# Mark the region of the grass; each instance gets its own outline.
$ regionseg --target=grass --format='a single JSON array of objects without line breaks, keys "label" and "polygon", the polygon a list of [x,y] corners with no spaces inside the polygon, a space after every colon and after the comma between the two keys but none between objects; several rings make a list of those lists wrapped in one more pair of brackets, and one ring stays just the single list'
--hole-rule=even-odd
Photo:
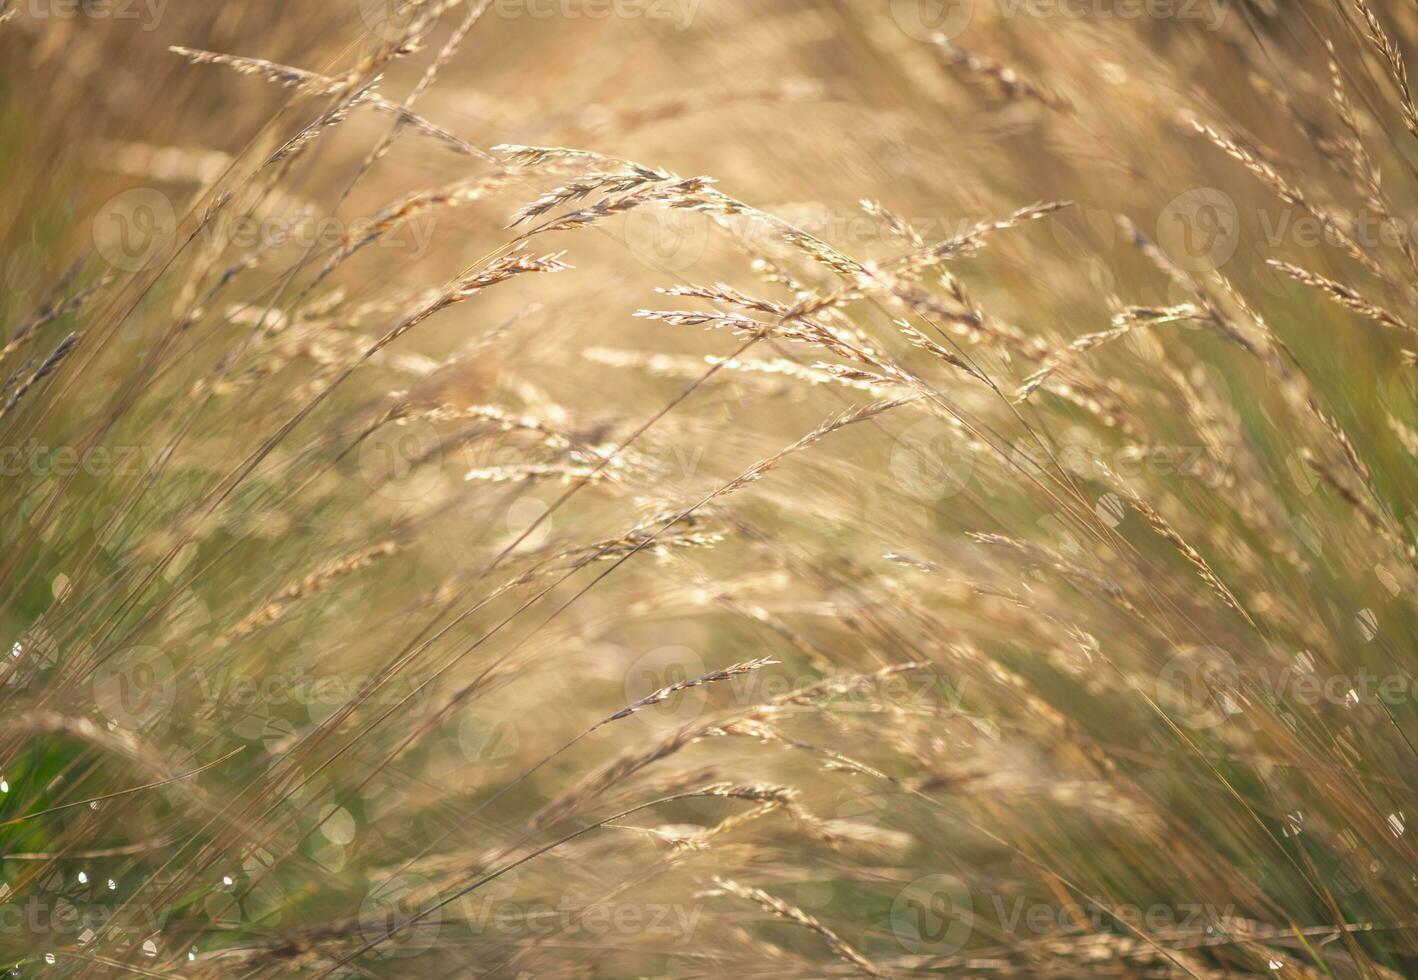
[{"label": "grass", "polygon": [[444,3],[157,10],[148,20],[22,5],[0,24],[0,323],[0,963],[22,976],[1408,976],[1416,969],[1414,604],[1418,480],[1414,111],[1405,64],[1418,24],[1408,8],[1334,0],[1286,6],[1064,10],[976,4],[937,23],[910,5],[767,4],[626,11]]}]

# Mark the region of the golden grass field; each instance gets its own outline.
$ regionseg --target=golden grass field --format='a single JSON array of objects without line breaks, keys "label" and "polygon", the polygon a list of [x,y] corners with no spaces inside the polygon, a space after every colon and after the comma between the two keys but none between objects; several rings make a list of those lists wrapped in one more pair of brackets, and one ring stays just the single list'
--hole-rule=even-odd
[{"label": "golden grass field", "polygon": [[1418,53],[1418,10],[1398,0],[737,0],[337,0],[333,3],[0,0],[0,966],[21,977],[1397,977],[1418,976],[1418,646],[1418,119],[1405,64]]}]

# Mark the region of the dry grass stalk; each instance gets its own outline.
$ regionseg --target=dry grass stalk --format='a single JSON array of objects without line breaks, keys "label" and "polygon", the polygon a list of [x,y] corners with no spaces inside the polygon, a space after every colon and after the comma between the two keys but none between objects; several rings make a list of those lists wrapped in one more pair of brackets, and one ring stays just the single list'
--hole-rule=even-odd
[{"label": "dry grass stalk", "polygon": [[26,380],[17,386],[0,411],[0,419],[4,419],[34,386],[55,371],[62,362],[71,354],[78,344],[82,336],[78,331],[67,334]]},{"label": "dry grass stalk", "polygon": [[[7,908],[90,907],[111,923],[151,911],[154,927],[128,936],[11,929],[5,968],[65,976],[581,975],[914,973],[1403,976],[1414,973],[1409,714],[1418,374],[1384,331],[1326,332],[1325,301],[1405,334],[1413,321],[1412,160],[1382,129],[1392,112],[1418,137],[1404,59],[1418,20],[1363,0],[1289,16],[1208,6],[1208,30],[1121,17],[1052,22],[1043,33],[988,16],[935,43],[908,11],[766,6],[745,31],[726,8],[679,23],[526,22],[484,0],[403,0],[350,20],[314,6],[220,16],[170,5],[148,31],[114,18],[19,17],[0,0],[7,207],[1,210],[0,503],[0,871]],[[946,852],[976,900],[965,945],[944,954],[883,913]],[[1220,190],[1294,254],[1269,264],[1243,239],[1221,267],[1194,247],[1233,229],[1171,213],[1202,185]],[[161,202],[127,215],[120,180],[188,202],[171,238]],[[303,214],[338,222],[318,243],[280,239],[278,224]],[[700,917],[695,891],[714,880],[737,914]],[[1315,229],[1368,284],[1326,269]],[[675,935],[644,923],[658,906],[683,914]],[[1398,699],[1377,698],[1367,675],[1406,682]],[[204,48],[284,54],[319,71]],[[412,255],[399,234],[439,229]],[[128,254],[159,230],[160,255]],[[390,117],[372,135],[357,108]],[[1194,132],[1223,152],[1196,156]],[[564,234],[545,255],[529,239]]]},{"label": "dry grass stalk", "polygon": [[742,885],[729,879],[715,877],[713,881],[717,887],[729,893],[756,903],[776,916],[797,924],[815,933],[822,938],[839,958],[854,966],[867,976],[881,978],[890,976],[880,970],[817,919],[796,906],[774,897],[760,889]]},{"label": "dry grass stalk", "polygon": [[1342,306],[1383,325],[1401,331],[1411,333],[1415,332],[1413,327],[1392,313],[1367,300],[1351,287],[1279,260],[1267,260],[1268,264],[1301,283],[1324,291]]},{"label": "dry grass stalk", "polygon": [[[339,96],[348,91],[352,83],[352,77],[333,78],[309,71],[260,59],[235,56],[172,45],[170,50],[196,64],[212,64],[230,67],[239,73],[256,75],[283,85],[295,87],[303,94],[314,96]],[[465,141],[401,105],[368,91],[357,103],[394,116],[401,125],[407,125],[461,154],[472,155],[476,150]]]}]

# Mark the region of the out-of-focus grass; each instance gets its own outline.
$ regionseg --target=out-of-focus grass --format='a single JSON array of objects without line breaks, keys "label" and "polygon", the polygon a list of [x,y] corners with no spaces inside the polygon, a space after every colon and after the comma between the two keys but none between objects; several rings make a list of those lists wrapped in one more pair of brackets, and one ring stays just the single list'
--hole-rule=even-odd
[{"label": "out-of-focus grass", "polygon": [[[1414,964],[1412,621],[1415,367],[1407,362],[1415,267],[1399,245],[1363,239],[1359,258],[1294,231],[1306,215],[1373,211],[1356,145],[1382,174],[1383,206],[1407,222],[1413,154],[1387,58],[1360,5],[1224,6],[1212,18],[1014,15],[981,2],[947,40],[917,30],[916,7],[780,3],[676,8],[688,18],[532,16],[496,3],[443,53],[471,8],[453,4],[405,51],[409,21],[371,21],[369,6],[171,8],[151,25],[21,13],[0,27],[1,406],[0,511],[0,631],[6,722],[0,729],[0,959],[27,975],[753,975],[915,974],[1404,976]],[[372,161],[393,117],[347,101],[378,74],[379,91],[484,151],[462,155],[408,126]],[[169,44],[292,65],[332,77],[315,95],[272,84],[258,64],[188,64]],[[1274,257],[1336,281],[1405,322],[1385,328],[1265,264]],[[1275,164],[1259,177],[1191,125],[1197,118]],[[312,248],[279,238],[304,211],[336,232]],[[365,217],[388,233],[320,272]],[[548,212],[510,229],[509,215],[557,187],[572,188]],[[1362,671],[1403,689],[1386,702],[1349,697]],[[1374,14],[1401,52],[1416,25],[1399,8]],[[1360,136],[1349,134],[1323,42],[1331,40]],[[600,156],[532,156],[498,144],[585,148]],[[31,317],[92,287],[92,294],[28,334]],[[1072,201],[1036,220],[1005,218],[1033,202]],[[114,229],[154,248],[115,252]],[[706,313],[678,325],[640,310]],[[570,227],[517,237],[584,208]],[[841,413],[876,401],[884,410],[847,423]],[[288,141],[343,104],[308,141]]]}]

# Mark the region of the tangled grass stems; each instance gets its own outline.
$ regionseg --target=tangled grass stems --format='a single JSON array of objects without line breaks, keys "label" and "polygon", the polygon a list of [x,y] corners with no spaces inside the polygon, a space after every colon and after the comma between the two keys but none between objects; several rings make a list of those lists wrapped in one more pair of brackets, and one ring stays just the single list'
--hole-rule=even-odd
[{"label": "tangled grass stems", "polygon": [[[14,204],[0,218],[0,468],[0,705],[0,896],[28,930],[0,929],[5,967],[61,975],[681,975],[1402,976],[1413,973],[1413,608],[1418,378],[1407,350],[1415,253],[1405,226],[1413,114],[1405,63],[1418,20],[1367,0],[1186,18],[1019,21],[983,9],[949,38],[891,11],[769,8],[749,31],[736,10],[694,11],[683,26],[510,17],[505,5],[418,0],[389,11],[231,11],[167,10],[149,32],[21,14],[4,19],[0,108],[21,123],[0,156]],[[314,213],[333,233],[307,241],[278,231]]]}]

